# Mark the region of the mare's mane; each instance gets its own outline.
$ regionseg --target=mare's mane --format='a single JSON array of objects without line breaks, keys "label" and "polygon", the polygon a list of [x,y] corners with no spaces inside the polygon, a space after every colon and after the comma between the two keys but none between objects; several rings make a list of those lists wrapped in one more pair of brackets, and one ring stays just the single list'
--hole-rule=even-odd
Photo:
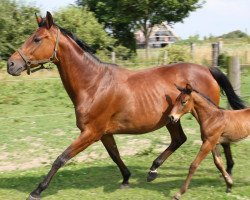
[{"label": "mare's mane", "polygon": [[[66,29],[61,27],[55,23],[54,24],[55,26],[59,28],[62,33],[63,34],[69,37],[76,42],[76,43],[83,51],[87,53],[91,59],[99,64],[109,65],[113,66],[117,66],[116,64],[104,62],[99,59],[94,53],[95,53],[95,50],[92,48],[85,42],[80,39],[76,36],[70,31]],[[38,26],[41,27],[46,26],[46,20],[44,17],[41,22],[40,22]]]}]

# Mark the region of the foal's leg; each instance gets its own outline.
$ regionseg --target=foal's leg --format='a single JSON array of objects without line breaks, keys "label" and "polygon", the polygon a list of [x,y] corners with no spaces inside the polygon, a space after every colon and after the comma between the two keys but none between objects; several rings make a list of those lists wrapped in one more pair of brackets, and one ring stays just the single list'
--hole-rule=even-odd
[{"label": "foal's leg", "polygon": [[173,124],[171,123],[168,124],[167,127],[170,133],[171,138],[171,142],[168,148],[162,153],[154,160],[152,165],[148,174],[147,181],[149,182],[154,180],[157,176],[157,168],[161,166],[166,159],[177,149],[187,140],[186,135],[185,135],[181,126],[180,121],[177,121],[179,122]]},{"label": "foal's leg", "polygon": [[114,139],[113,135],[104,135],[101,139],[102,142],[109,154],[113,161],[116,163],[120,170],[123,177],[123,181],[121,186],[122,188],[130,186],[129,185],[129,181],[128,181],[131,174],[127,167],[126,166],[123,162],[120,157],[119,151],[118,151],[116,143]]},{"label": "foal's leg", "polygon": [[224,150],[225,155],[227,163],[227,170],[226,170],[231,177],[232,179],[232,169],[234,165],[234,162],[232,156],[230,145],[230,143],[223,143],[221,144]]},{"label": "foal's leg", "polygon": [[193,175],[201,162],[208,154],[213,148],[215,146],[213,145],[208,141],[205,141],[202,145],[200,150],[195,159],[192,163],[189,169],[189,173],[183,185],[180,190],[173,198],[173,200],[179,200],[182,194],[185,193],[189,185]]},{"label": "foal's leg", "polygon": [[47,175],[44,179],[33,192],[30,193],[30,195],[27,200],[40,200],[41,198],[40,196],[42,191],[46,189],[48,186],[51,180],[58,170],[69,160],[80,152],[82,151],[97,140],[100,139],[98,135],[86,130],[87,131],[82,132],[76,140],[59,156],[54,162],[51,168],[51,169]]},{"label": "foal's leg", "polygon": [[221,157],[218,147],[216,146],[212,151],[213,156],[214,160],[214,162],[216,166],[222,174],[225,180],[227,186],[227,190],[225,191],[230,192],[231,192],[231,188],[233,183],[233,181],[231,177],[227,172],[224,167]]}]

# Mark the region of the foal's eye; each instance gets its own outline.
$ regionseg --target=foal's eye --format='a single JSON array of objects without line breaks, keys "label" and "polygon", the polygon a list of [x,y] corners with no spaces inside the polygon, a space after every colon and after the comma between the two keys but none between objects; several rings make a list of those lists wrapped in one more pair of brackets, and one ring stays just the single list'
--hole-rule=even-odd
[{"label": "foal's eye", "polygon": [[183,106],[187,104],[186,103],[189,101],[187,100],[182,101],[181,103]]},{"label": "foal's eye", "polygon": [[34,37],[34,42],[37,43],[41,41],[41,38],[37,37],[35,39]]}]

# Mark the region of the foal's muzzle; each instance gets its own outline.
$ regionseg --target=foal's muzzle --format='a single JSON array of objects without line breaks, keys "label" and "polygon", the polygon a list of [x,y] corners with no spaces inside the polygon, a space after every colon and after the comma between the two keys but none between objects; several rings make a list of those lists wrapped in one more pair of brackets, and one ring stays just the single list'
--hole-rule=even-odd
[{"label": "foal's muzzle", "polygon": [[173,115],[169,115],[168,117],[171,123],[175,123],[178,122],[179,118],[175,118]]},{"label": "foal's muzzle", "polygon": [[7,71],[10,75],[14,76],[18,76],[22,73],[21,72],[25,70],[25,65],[24,63],[20,61],[16,61],[8,60],[7,65]]}]

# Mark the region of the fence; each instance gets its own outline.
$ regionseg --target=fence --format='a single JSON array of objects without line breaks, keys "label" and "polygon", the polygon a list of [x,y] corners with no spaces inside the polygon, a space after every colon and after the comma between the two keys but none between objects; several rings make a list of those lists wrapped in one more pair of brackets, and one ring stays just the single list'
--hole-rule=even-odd
[{"label": "fence", "polygon": [[[181,45],[175,44],[171,46],[181,46],[183,49],[183,51],[187,51],[190,55],[190,59],[186,60],[186,61],[208,66],[218,66],[218,57],[221,53],[227,56],[235,56],[239,57],[240,61],[242,67],[250,66],[250,44],[244,43],[237,43],[227,44],[229,43],[224,44],[220,41],[215,43],[197,43],[199,44],[192,43],[189,45]],[[117,53],[113,52],[104,56],[100,56],[100,59],[105,61],[114,63],[130,68],[134,68],[160,65],[164,64],[168,64],[168,58],[169,54],[167,50],[163,48],[154,48],[149,50],[148,57],[144,49],[137,49],[137,55],[132,57],[128,60],[123,60],[119,59],[120,55]]]}]

